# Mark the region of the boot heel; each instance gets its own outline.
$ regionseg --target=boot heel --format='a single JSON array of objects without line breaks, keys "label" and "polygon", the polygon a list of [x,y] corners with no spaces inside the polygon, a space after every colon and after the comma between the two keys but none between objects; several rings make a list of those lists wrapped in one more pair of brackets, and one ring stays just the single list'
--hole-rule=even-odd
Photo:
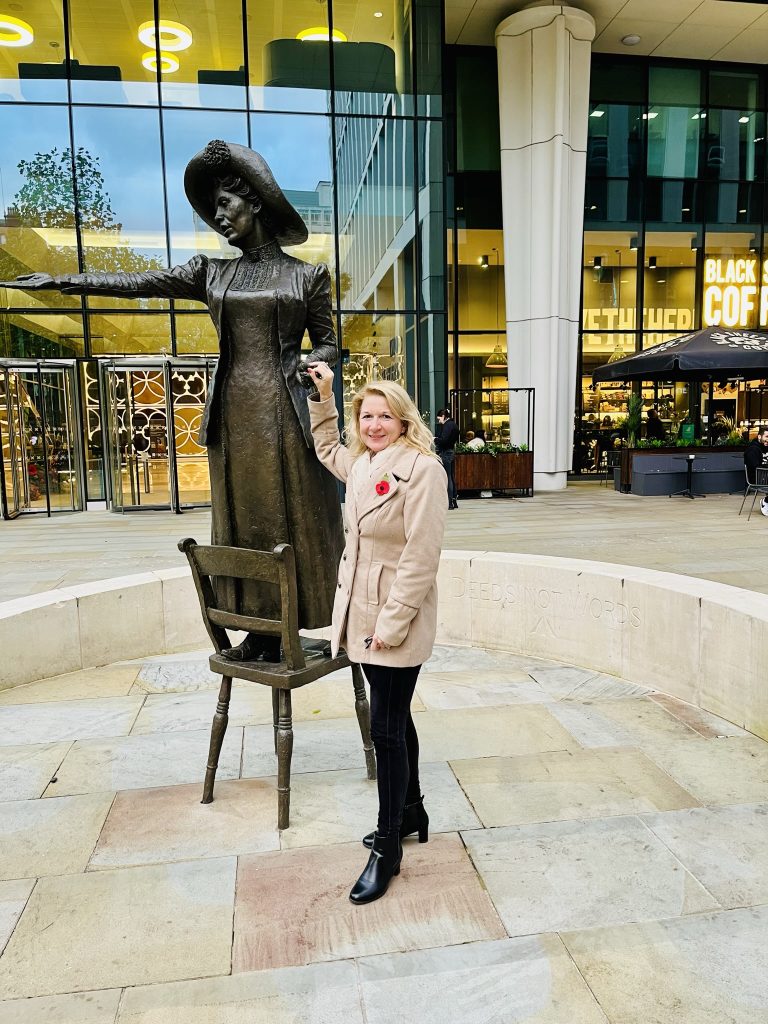
[{"label": "boot heel", "polygon": [[428,842],[428,826],[426,825],[419,828],[418,835],[418,840],[420,844]]}]

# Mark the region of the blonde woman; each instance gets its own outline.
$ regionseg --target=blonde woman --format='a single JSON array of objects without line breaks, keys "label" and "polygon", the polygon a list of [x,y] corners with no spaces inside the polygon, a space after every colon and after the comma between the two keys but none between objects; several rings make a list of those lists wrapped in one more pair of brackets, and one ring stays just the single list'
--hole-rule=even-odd
[{"label": "blonde woman", "polygon": [[343,645],[351,661],[361,664],[370,685],[372,734],[377,758],[379,810],[376,830],[362,841],[372,850],[366,867],[350,893],[351,902],[362,905],[383,896],[393,876],[399,874],[403,836],[418,832],[420,843],[428,840],[428,820],[420,790],[418,770],[418,741],[410,706],[421,665],[431,656],[436,630],[437,595],[436,580],[446,516],[446,474],[434,451],[432,436],[407,392],[395,383],[385,381],[366,384],[354,398],[346,445],[341,442],[332,388],[333,372],[325,362],[308,364],[319,394],[308,402],[316,453],[323,465],[346,484],[345,549],[339,568],[332,622],[332,653]]}]

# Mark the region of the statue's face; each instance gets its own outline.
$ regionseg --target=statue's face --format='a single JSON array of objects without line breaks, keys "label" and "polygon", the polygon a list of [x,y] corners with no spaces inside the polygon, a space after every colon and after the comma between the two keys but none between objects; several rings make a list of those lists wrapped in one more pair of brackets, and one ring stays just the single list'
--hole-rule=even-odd
[{"label": "statue's face", "polygon": [[215,221],[221,232],[231,245],[238,246],[252,234],[258,221],[257,212],[252,201],[218,187],[214,196],[216,205],[215,216]]}]

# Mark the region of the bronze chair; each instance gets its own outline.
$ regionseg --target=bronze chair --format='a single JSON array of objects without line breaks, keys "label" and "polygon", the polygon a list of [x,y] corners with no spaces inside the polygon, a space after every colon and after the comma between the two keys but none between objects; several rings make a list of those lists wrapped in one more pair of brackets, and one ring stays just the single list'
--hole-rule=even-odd
[{"label": "bronze chair", "polygon": [[[224,546],[203,546],[188,538],[179,542],[178,547],[188,557],[206,628],[217,652],[208,659],[211,671],[223,676],[213,722],[202,803],[212,803],[215,777],[228,719],[232,679],[238,678],[272,687],[274,740],[278,763],[278,829],[288,829],[290,802],[290,768],[293,744],[291,691],[351,664],[356,712],[363,742],[368,779],[375,780],[376,770],[370,727],[370,711],[360,666],[351,663],[344,652],[330,658],[326,652],[328,644],[299,637],[294,552],[289,544],[279,544],[272,553]],[[231,613],[217,608],[213,578],[256,580],[277,585],[280,590],[281,619],[265,619]],[[221,657],[221,649],[230,646],[226,628],[282,637],[283,659],[280,663],[257,662],[234,662]]]}]

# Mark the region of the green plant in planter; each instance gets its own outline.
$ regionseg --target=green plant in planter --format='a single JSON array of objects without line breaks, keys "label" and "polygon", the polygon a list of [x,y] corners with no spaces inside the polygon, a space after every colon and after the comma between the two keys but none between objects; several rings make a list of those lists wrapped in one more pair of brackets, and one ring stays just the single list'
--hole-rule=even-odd
[{"label": "green plant in planter", "polygon": [[642,420],[643,399],[641,394],[635,393],[630,395],[627,403],[628,413],[626,419],[627,434],[628,446],[631,448],[636,446],[639,438]]},{"label": "green plant in planter", "polygon": [[499,454],[508,453],[521,453],[528,452],[529,448],[527,444],[522,444],[518,445],[511,443],[487,442],[483,448],[470,447],[462,442],[458,442],[455,447],[456,454],[477,455],[490,455],[494,457]]}]

